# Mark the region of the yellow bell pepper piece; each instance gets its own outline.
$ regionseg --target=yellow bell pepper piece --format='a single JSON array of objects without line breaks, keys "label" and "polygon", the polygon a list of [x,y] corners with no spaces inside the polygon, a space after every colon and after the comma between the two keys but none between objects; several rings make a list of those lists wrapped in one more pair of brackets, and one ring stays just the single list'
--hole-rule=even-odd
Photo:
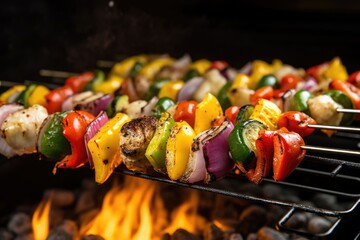
[{"label": "yellow bell pepper piece", "polygon": [[233,83],[227,92],[227,95],[231,103],[231,105],[240,107],[242,106],[250,103],[250,96],[254,91],[248,88],[248,86],[251,80],[250,80],[249,76],[248,76],[244,74],[237,74],[236,78],[235,78]]},{"label": "yellow bell pepper piece", "polygon": [[31,106],[35,105],[36,104],[40,105],[45,106],[46,102],[45,96],[51,91],[46,87],[42,85],[38,85],[31,94],[28,99],[28,105]]},{"label": "yellow bell pepper piece", "polygon": [[161,88],[158,94],[158,98],[167,97],[171,98],[172,100],[176,101],[178,92],[180,91],[184,84],[185,83],[181,80],[176,80],[178,81],[171,81],[164,84]]},{"label": "yellow bell pepper piece", "polygon": [[273,64],[269,64],[264,61],[260,60],[254,60],[252,64],[252,70],[251,77],[250,75],[251,80],[248,86],[249,88],[254,89],[257,85],[259,81],[264,75],[273,73],[274,71],[282,66],[282,62],[280,60],[276,59],[271,63]]},{"label": "yellow bell pepper piece", "polygon": [[323,74],[324,78],[322,79],[328,79],[346,81],[348,78],[348,74],[346,68],[342,63],[339,57],[335,57],[337,58],[332,59],[327,69],[324,70]]},{"label": "yellow bell pepper piece", "polygon": [[24,91],[26,88],[26,86],[24,85],[17,85],[15,86],[14,86],[9,89],[0,95],[0,101],[8,102],[9,97],[15,93],[18,92]]},{"label": "yellow bell pepper piece", "polygon": [[256,104],[253,112],[249,118],[250,119],[254,119],[259,121],[263,123],[270,128],[268,129],[270,130],[275,130],[278,128],[278,124],[277,124],[281,114],[281,111],[278,106],[274,103],[268,100],[260,98],[258,102],[258,104]]},{"label": "yellow bell pepper piece", "polygon": [[113,67],[110,75],[114,75],[113,74],[117,75],[121,77],[126,77],[131,69],[137,61],[138,62],[144,63],[147,61],[147,57],[144,55],[138,55],[126,59],[120,62],[121,63],[116,63]]},{"label": "yellow bell pepper piece", "polygon": [[104,124],[91,140],[87,144],[92,157],[94,163],[95,173],[95,181],[100,184],[105,182],[109,178],[113,171],[122,161],[120,157],[120,136],[119,132],[123,125],[131,120],[129,116],[123,113],[117,113],[114,117]]},{"label": "yellow bell pepper piece", "polygon": [[120,88],[122,83],[124,80],[124,78],[113,74],[114,75],[110,75],[108,79],[106,81],[94,84],[93,89],[94,92],[101,92],[107,94],[112,94],[112,95]]},{"label": "yellow bell pepper piece", "polygon": [[169,65],[175,61],[173,58],[158,58],[145,65],[140,71],[138,74],[146,77],[149,82],[153,81],[154,79],[155,74],[159,72],[164,66]]},{"label": "yellow bell pepper piece", "polygon": [[202,75],[209,69],[212,63],[208,60],[206,59],[201,59],[196,61],[191,64],[190,63],[189,69],[195,69]]},{"label": "yellow bell pepper piece", "polygon": [[185,172],[189,158],[192,142],[196,135],[194,131],[189,124],[185,120],[180,122],[176,122],[171,131],[170,136],[167,142],[166,149],[166,159],[165,163],[167,172],[170,179],[175,180],[180,179]]},{"label": "yellow bell pepper piece", "polygon": [[197,135],[198,134],[209,129],[212,127],[212,123],[220,116],[223,116],[223,111],[219,102],[215,96],[210,93],[207,93],[202,101],[196,106],[195,115],[194,129]]}]

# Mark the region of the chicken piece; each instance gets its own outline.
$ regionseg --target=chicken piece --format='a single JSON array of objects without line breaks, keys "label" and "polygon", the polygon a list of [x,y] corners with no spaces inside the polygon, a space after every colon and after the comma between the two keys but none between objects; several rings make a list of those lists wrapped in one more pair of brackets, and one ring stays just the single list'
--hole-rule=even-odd
[{"label": "chicken piece", "polygon": [[8,145],[12,147],[18,155],[26,154],[30,154],[36,152],[36,144],[39,131],[41,125],[44,120],[48,115],[47,110],[43,106],[37,105],[33,105],[33,106],[23,110],[19,110],[9,115],[4,121],[1,127],[1,134],[2,136],[8,144]]},{"label": "chicken piece", "polygon": [[153,137],[157,126],[158,121],[155,117],[147,116],[145,117],[137,118],[125,124],[124,125],[121,130],[120,147],[120,154],[126,167],[130,170],[136,171],[142,173],[146,173],[151,172],[152,166],[149,162],[145,156],[145,152],[150,141]]},{"label": "chicken piece", "polygon": [[[327,95],[320,95],[307,101],[311,115],[316,121],[318,124],[325,125],[331,125],[338,126],[340,123],[342,119],[343,115],[343,113],[338,113],[336,109],[344,107],[337,103],[329,96]],[[335,131],[329,130],[321,130],[330,137],[331,135],[335,133]]]}]

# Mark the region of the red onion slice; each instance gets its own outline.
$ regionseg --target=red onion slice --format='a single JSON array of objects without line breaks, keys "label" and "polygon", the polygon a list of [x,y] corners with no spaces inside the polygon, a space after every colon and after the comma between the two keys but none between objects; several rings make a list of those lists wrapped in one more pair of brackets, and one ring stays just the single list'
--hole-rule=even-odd
[{"label": "red onion slice", "polygon": [[80,103],[86,99],[92,96],[93,96],[94,93],[90,91],[88,91],[84,92],[75,94],[74,95],[67,98],[62,104],[62,111],[64,111],[73,110],[78,103]]},{"label": "red onion slice", "polygon": [[[5,104],[0,107],[0,128],[7,117],[8,116],[13,113],[24,108],[22,105],[14,104]],[[12,147],[8,144],[2,136],[0,138],[0,154],[4,155],[6,158],[10,158],[16,155],[16,153]]]},{"label": "red onion slice", "polygon": [[311,76],[308,76],[303,86],[302,87],[303,91],[304,90],[310,91],[313,88],[317,86],[318,84],[315,78]]},{"label": "red onion slice", "polygon": [[95,120],[90,123],[87,128],[85,133],[84,138],[86,149],[87,155],[91,169],[92,168],[94,167],[92,156],[88,148],[87,144],[95,135],[99,130],[109,119],[105,111],[101,111],[98,115]]},{"label": "red onion slice", "polygon": [[233,160],[229,157],[228,137],[234,126],[229,120],[225,120],[221,125],[210,129],[199,134],[193,141],[191,152],[185,173],[180,180],[181,182],[193,183],[203,181],[206,183],[219,179],[225,176],[230,172],[234,165]]},{"label": "red onion slice", "polygon": [[202,181],[205,179],[206,175],[206,166],[203,151],[202,139],[206,137],[206,134],[202,134],[200,133],[193,141],[189,158],[185,172],[180,181],[188,183],[193,183],[197,182]]},{"label": "red onion slice", "polygon": [[98,93],[94,93],[94,95],[87,98],[83,101],[78,103],[74,108],[76,110],[81,110],[86,111],[96,116],[102,111],[106,110],[106,109],[111,102],[112,102],[113,98],[112,96],[108,94]]},{"label": "red onion slice", "polygon": [[181,89],[178,94],[177,98],[178,102],[184,101],[185,100],[189,100],[193,99],[193,96],[203,81],[204,79],[201,77],[195,77],[186,82],[185,84]]},{"label": "red onion slice", "polygon": [[212,128],[207,131],[207,138],[203,142],[203,149],[207,172],[204,182],[207,183],[223,177],[229,173],[235,164],[229,155],[229,149],[228,138],[230,133],[234,127],[230,121],[226,120],[219,126]]}]

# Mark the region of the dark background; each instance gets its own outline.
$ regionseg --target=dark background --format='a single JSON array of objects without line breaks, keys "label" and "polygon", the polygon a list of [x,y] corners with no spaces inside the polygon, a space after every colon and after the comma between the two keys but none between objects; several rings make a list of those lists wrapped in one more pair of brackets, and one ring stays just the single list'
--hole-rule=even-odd
[{"label": "dark background", "polygon": [[340,57],[350,72],[360,69],[358,61],[360,54],[360,26],[359,22],[360,2],[355,0],[328,1],[324,0],[289,1],[281,0],[275,1],[257,0],[235,1],[195,0],[191,1],[171,0],[136,1],[82,0],[47,1],[43,0],[23,1],[2,1],[0,9],[0,48],[1,52],[0,69],[0,79],[13,81],[38,80],[38,73],[41,68],[79,72],[96,67],[96,60],[119,60],[127,56],[142,53],[168,53],[176,58],[188,52],[194,59],[203,58],[228,60],[234,67],[239,68],[249,60],[258,59],[269,61],[277,57],[284,62],[299,67],[307,67],[327,61],[336,56]]}]

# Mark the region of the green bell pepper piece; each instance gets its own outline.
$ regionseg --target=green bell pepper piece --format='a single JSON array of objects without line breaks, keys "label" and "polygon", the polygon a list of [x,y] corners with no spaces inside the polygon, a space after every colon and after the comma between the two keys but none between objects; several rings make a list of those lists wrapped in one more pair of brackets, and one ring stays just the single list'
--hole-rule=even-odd
[{"label": "green bell pepper piece", "polygon": [[162,113],[168,110],[170,107],[175,105],[176,104],[172,99],[167,97],[162,97],[164,98],[160,98],[154,107],[153,112],[153,116],[159,119],[160,118]]},{"label": "green bell pepper piece", "polygon": [[149,161],[156,171],[161,173],[166,174],[166,167],[165,162],[167,141],[170,135],[171,129],[175,125],[175,121],[172,117],[168,112],[163,112],[159,120],[154,136],[150,142],[146,150],[145,155]]},{"label": "green bell pepper piece", "polygon": [[306,90],[301,90],[297,92],[296,92],[292,99],[290,103],[290,110],[293,111],[298,111],[303,112],[309,115],[310,115],[309,108],[307,102],[310,99],[314,97],[314,95],[310,92]]}]

